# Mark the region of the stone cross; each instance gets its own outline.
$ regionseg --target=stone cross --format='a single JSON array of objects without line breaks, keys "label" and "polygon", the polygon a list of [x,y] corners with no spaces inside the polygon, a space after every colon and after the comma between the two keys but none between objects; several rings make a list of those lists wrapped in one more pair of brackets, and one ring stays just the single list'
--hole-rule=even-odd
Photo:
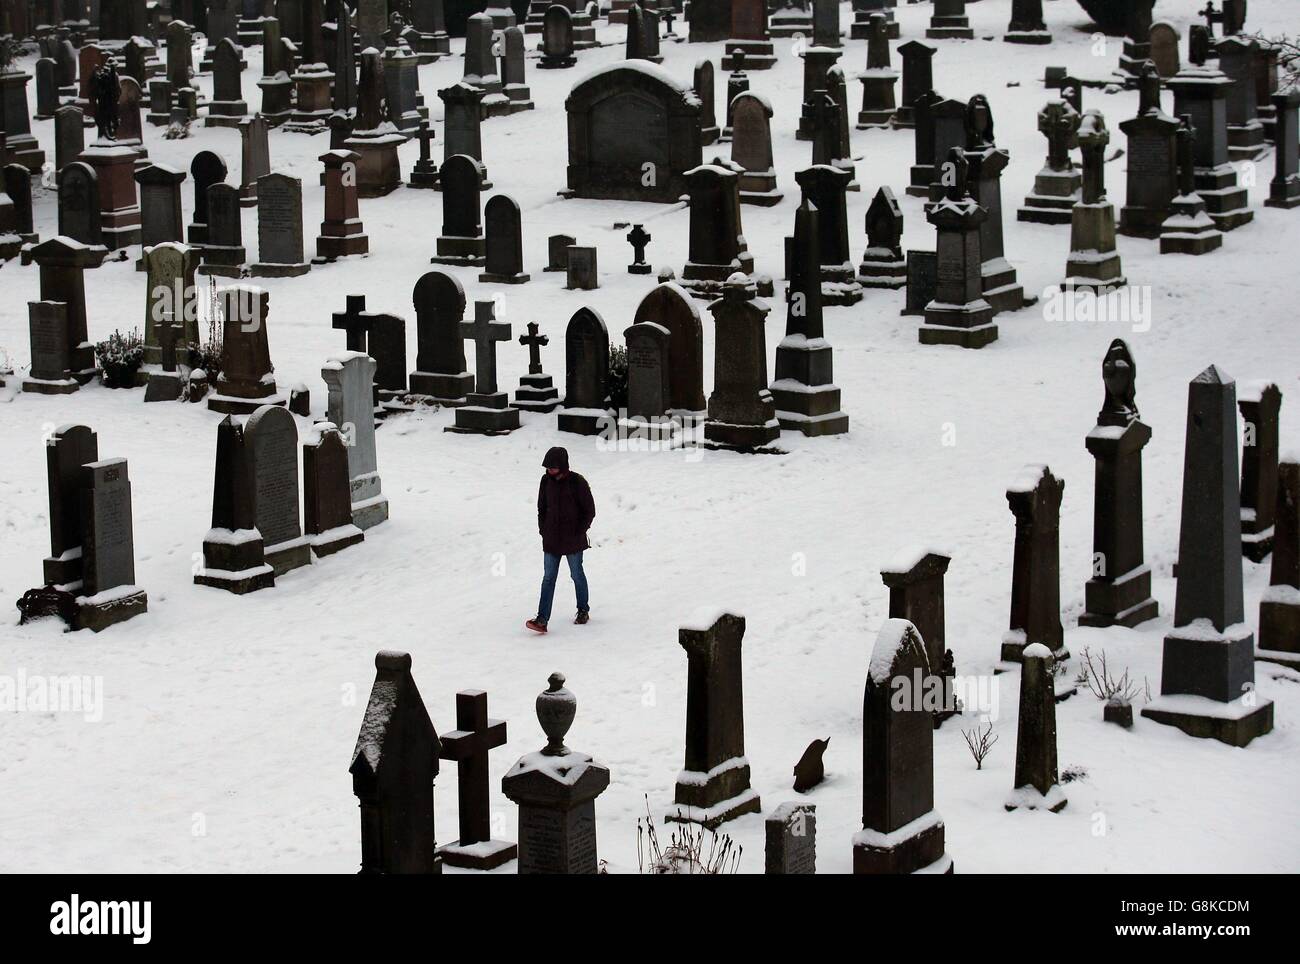
[{"label": "stone cross", "polygon": [[495,862],[486,863],[462,861],[460,850],[491,841],[488,755],[490,750],[503,745],[507,738],[506,722],[488,719],[487,692],[480,690],[470,690],[456,693],[456,730],[441,735],[440,759],[458,762],[459,841],[457,848],[443,848],[443,859],[454,866],[470,865],[486,869],[511,859],[516,851],[513,843],[493,850],[500,851],[508,848],[508,853],[495,853]]},{"label": "stone cross", "polygon": [[535,322],[528,322],[527,327],[527,334],[519,336],[518,342],[529,349],[529,374],[542,374],[542,369],[540,358],[540,348],[549,345],[549,336],[539,334],[539,325]]},{"label": "stone cross", "polygon": [[1069,170],[1071,165],[1070,152],[1077,144],[1077,135],[1080,119],[1079,115],[1068,102],[1061,100],[1049,102],[1038,114],[1038,129],[1048,140],[1048,166],[1055,171]]},{"label": "stone cross", "polygon": [[1206,28],[1210,35],[1213,36],[1215,23],[1223,23],[1223,15],[1221,11],[1215,8],[1213,0],[1208,0],[1205,8],[1196,12],[1205,18],[1205,22]]},{"label": "stone cross", "polygon": [[1139,97],[1138,117],[1152,111],[1159,112],[1162,83],[1161,75],[1153,62],[1147,61],[1143,65],[1141,74],[1138,79]]},{"label": "stone cross", "polygon": [[475,301],[475,317],[473,321],[462,321],[460,325],[461,338],[475,342],[476,352],[476,392],[481,395],[491,395],[497,393],[497,379],[495,343],[510,340],[512,336],[511,328],[508,323],[495,320],[495,303],[491,301]]},{"label": "stone cross", "polygon": [[431,144],[437,133],[431,128],[427,119],[422,119],[415,136],[420,145],[420,155],[418,164],[422,167],[427,167],[432,161]]},{"label": "stone cross", "polygon": [[367,352],[367,338],[371,323],[371,317],[366,311],[366,297],[362,295],[347,295],[345,311],[332,313],[332,328],[347,331],[347,350],[352,351]]},{"label": "stone cross", "polygon": [[652,239],[652,235],[646,232],[642,224],[636,224],[626,236],[626,240],[631,244],[634,250],[634,265],[639,266],[645,264],[645,248]]}]

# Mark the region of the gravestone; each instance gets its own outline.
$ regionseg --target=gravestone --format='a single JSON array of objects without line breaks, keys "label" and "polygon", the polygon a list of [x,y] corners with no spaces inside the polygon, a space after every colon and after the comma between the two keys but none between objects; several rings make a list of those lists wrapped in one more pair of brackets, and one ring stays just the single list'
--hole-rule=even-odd
[{"label": "gravestone", "polygon": [[770,308],[758,299],[755,284],[743,274],[735,273],[724,286],[721,297],[708,305],[716,326],[714,362],[714,389],[708,400],[705,438],[710,446],[748,451],[760,449],[779,437],[780,427],[767,377],[765,323]]},{"label": "gravestone", "polygon": [[60,235],[90,247],[105,250],[102,226],[102,214],[99,196],[99,180],[96,171],[88,164],[78,161],[68,164],[60,173],[58,179],[58,230]]},{"label": "gravestone", "polygon": [[36,120],[46,120],[52,118],[59,108],[59,93],[57,79],[57,63],[53,58],[43,57],[35,63],[34,72],[36,84],[36,108],[32,118]]},{"label": "gravestone", "polygon": [[383,55],[376,49],[363,46],[358,87],[358,103],[352,130],[343,140],[341,146],[360,155],[357,165],[357,188],[360,196],[369,198],[386,196],[401,185],[401,170],[398,149],[408,138],[392,125],[390,114],[385,109],[385,80]]},{"label": "gravestone", "polygon": [[[727,81],[725,99],[726,108],[723,128],[720,133],[719,140],[724,141],[732,140],[733,132],[733,111],[735,98],[749,90],[749,76],[739,67],[728,76]],[[738,54],[738,60],[743,61],[743,55]]]},{"label": "gravestone", "polygon": [[215,393],[208,396],[208,409],[228,414],[250,414],[264,404],[285,405],[284,396],[278,394],[269,353],[267,322],[269,311],[269,295],[264,289],[246,285],[235,285],[218,291],[220,316],[223,320],[222,329],[221,372],[215,383]]},{"label": "gravestone", "polygon": [[774,37],[810,37],[813,32],[813,24],[811,0],[778,0],[771,9],[769,21],[769,34]]},{"label": "gravestone", "polygon": [[548,262],[544,270],[548,272],[560,271],[567,272],[568,268],[568,249],[576,244],[576,239],[572,236],[560,234],[548,236]]},{"label": "gravestone", "polygon": [[566,251],[565,259],[566,281],[566,290],[593,290],[599,287],[598,278],[598,261],[597,248],[593,246],[570,245]]},{"label": "gravestone", "polygon": [[913,624],[904,619],[891,618],[882,625],[873,647],[864,690],[863,713],[863,754],[862,829],[853,836],[853,869],[855,874],[952,873],[954,864],[945,851],[945,826],[934,806],[933,777],[933,721],[916,692],[917,681],[935,674],[926,656],[925,644]]},{"label": "gravestone", "polygon": [[902,250],[903,214],[893,191],[888,187],[880,187],[866,212],[865,221],[868,243],[858,267],[856,279],[865,288],[884,288],[897,289],[905,286],[907,279],[907,263]]},{"label": "gravestone", "polygon": [[944,594],[944,578],[950,562],[950,556],[927,550],[909,549],[898,555],[881,573],[882,581],[890,589],[888,615],[892,619],[903,619],[914,625],[923,642],[931,675],[940,680],[942,685],[942,705],[933,710],[935,728],[960,711],[951,684],[955,673],[952,650],[946,647],[946,632]]},{"label": "gravestone", "polygon": [[998,327],[992,322],[993,308],[984,297],[981,271],[982,261],[980,226],[988,216],[987,212],[968,192],[967,182],[969,167],[963,150],[953,147],[948,156],[952,181],[943,200],[933,205],[927,213],[927,220],[937,228],[936,285],[934,299],[924,308],[924,322],[918,330],[919,343],[927,345],[956,345],[966,348],[979,349],[998,339]]},{"label": "gravestone", "polygon": [[1277,385],[1271,382],[1256,382],[1243,387],[1238,396],[1238,405],[1243,421],[1243,438],[1240,493],[1244,556],[1260,564],[1272,550],[1274,538],[1274,513],[1277,498],[1279,447],[1279,418],[1282,394]]},{"label": "gravestone", "polygon": [[1190,124],[1190,115],[1182,115],[1175,139],[1178,176],[1177,194],[1171,202],[1169,218],[1161,225],[1160,242],[1160,254],[1181,253],[1199,255],[1221,248],[1223,235],[1207,211],[1205,203],[1196,191],[1195,134]]},{"label": "gravestone", "polygon": [[775,66],[777,60],[769,34],[768,21],[768,6],[766,0],[731,0],[730,7],[731,22],[729,39],[725,42],[721,68],[730,71],[742,65],[749,70],[766,70]]},{"label": "gravestone", "polygon": [[[929,186],[929,200],[936,203],[948,193],[944,174],[952,176],[952,169],[944,166],[952,161],[951,152],[954,148],[965,151],[973,146],[970,142],[972,137],[970,103],[948,98],[933,103],[929,109],[929,115],[933,122],[933,155],[931,159],[933,176]],[[969,182],[967,183],[967,193],[971,194]]]},{"label": "gravestone", "polygon": [[897,111],[894,90],[899,75],[891,67],[889,49],[887,20],[882,13],[871,15],[869,23],[867,69],[857,76],[862,86],[862,107],[858,115],[856,127],[860,129],[889,128]]},{"label": "gravestone", "polygon": [[1131,0],[1125,6],[1125,34],[1119,61],[1119,68],[1114,74],[1121,79],[1138,76],[1141,72],[1142,66],[1150,57],[1150,30],[1152,23],[1152,8],[1156,0]]},{"label": "gravestone", "polygon": [[702,137],[700,119],[702,105],[692,89],[678,82],[656,64],[639,63],[634,66],[621,63],[599,68],[575,85],[565,102],[568,124],[567,196],[672,203],[688,191],[686,174],[701,164]]},{"label": "gravestone", "polygon": [[476,351],[475,390],[467,396],[465,405],[455,409],[455,423],[444,430],[462,433],[492,435],[506,434],[520,427],[520,411],[510,406],[507,394],[499,390],[497,374],[496,343],[512,340],[512,330],[507,322],[495,320],[495,301],[476,301],[474,321],[461,321],[460,334],[463,339],[474,341]]},{"label": "gravestone", "polygon": [[[739,272],[747,277],[753,274],[754,262],[745,242],[741,220],[738,170],[727,162],[717,157],[714,162],[688,171],[686,180],[690,196],[690,225],[688,259],[681,275],[681,285],[695,297],[709,299],[716,298],[732,274]],[[771,295],[772,289],[770,279],[760,279],[758,283],[762,296]]]},{"label": "gravestone", "polygon": [[848,240],[847,207],[846,194],[851,176],[848,172],[830,164],[815,164],[796,173],[796,180],[800,187],[804,204],[811,204],[817,213],[816,219],[823,303],[833,305],[853,305],[863,298],[863,290],[856,280]]},{"label": "gravestone", "polygon": [[1016,524],[1009,629],[1002,637],[1000,660],[1010,663],[1020,662],[1022,650],[1031,645],[1043,643],[1056,660],[1068,659],[1069,654],[1064,643],[1060,616],[1059,557],[1060,506],[1065,482],[1055,477],[1046,465],[1027,465],[1007,489],[1006,496]]},{"label": "gravestone", "polygon": [[632,230],[624,237],[633,248],[634,256],[634,262],[628,266],[627,271],[631,274],[651,274],[652,266],[645,260],[645,249],[653,239],[652,235],[645,231],[643,224],[634,224]]},{"label": "gravestone", "polygon": [[240,187],[241,205],[245,207],[257,207],[258,185],[261,178],[270,173],[269,146],[266,121],[257,116],[250,118],[244,118],[238,123],[241,136],[241,182]]},{"label": "gravestone", "polygon": [[565,335],[566,369],[565,398],[557,416],[558,430],[584,435],[596,435],[601,431],[604,421],[612,415],[608,406],[607,386],[609,359],[609,343],[607,326],[599,314],[589,307],[582,307],[569,319]]},{"label": "gravestone", "polygon": [[[375,657],[376,675],[349,768],[361,813],[361,874],[426,874],[442,872],[436,849],[433,789],[439,770],[440,741],[411,673],[412,659],[408,653],[381,651]],[[371,0],[362,0],[361,10],[377,5]]]},{"label": "gravestone", "polygon": [[485,271],[479,275],[479,282],[511,284],[523,284],[531,277],[523,271],[523,251],[520,207],[514,199],[507,195],[494,195],[487,203],[484,210],[485,230]]},{"label": "gravestone", "polygon": [[237,127],[238,119],[248,115],[248,106],[243,97],[241,80],[242,52],[231,39],[225,38],[218,43],[212,55],[213,94],[208,106],[208,114],[205,122],[206,126]]},{"label": "gravestone", "polygon": [[926,307],[935,300],[938,282],[938,265],[937,252],[912,249],[907,252],[907,268],[905,306],[900,315],[924,315]]},{"label": "gravestone", "polygon": [[[906,128],[917,126],[914,110],[917,99],[924,94],[933,93],[933,81],[932,58],[937,49],[916,40],[910,40],[899,46],[898,51],[902,61],[902,88],[901,101],[893,122],[895,127]],[[932,151],[924,155],[928,161]]]},{"label": "gravestone", "polygon": [[1072,160],[1070,152],[1078,145],[1077,136],[1081,117],[1072,105],[1063,99],[1048,102],[1038,114],[1038,129],[1048,140],[1048,153],[1044,165],[1035,178],[1033,191],[1025,198],[1024,206],[1018,210],[1017,220],[1053,224],[1070,223],[1074,206],[1081,197],[1082,175]]},{"label": "gravestone", "polygon": [[491,187],[483,164],[481,140],[482,91],[467,84],[460,83],[437,92],[444,105],[444,163],[456,154],[465,154],[480,163],[480,188],[485,191]]},{"label": "gravestone", "polygon": [[987,217],[979,223],[981,264],[981,287],[984,298],[996,312],[1018,310],[1033,302],[1025,299],[1023,287],[1018,283],[1017,273],[1005,256],[1003,234],[1001,188],[1001,176],[1010,160],[1010,153],[993,145],[977,149],[967,150],[964,156],[968,163],[968,184],[971,195],[987,213]]},{"label": "gravestone", "polygon": [[1085,612],[1079,616],[1079,625],[1101,627],[1116,625],[1134,627],[1158,615],[1158,604],[1151,597],[1151,571],[1144,561],[1143,540],[1142,450],[1151,438],[1151,429],[1140,421],[1134,398],[1136,366],[1126,342],[1118,338],[1111,342],[1102,366],[1105,397],[1095,426],[1084,441],[1095,460],[1095,480],[1092,576],[1085,587]]},{"label": "gravestone", "polygon": [[222,182],[211,185],[207,190],[207,208],[206,241],[201,248],[203,262],[197,270],[201,274],[230,277],[239,277],[248,258],[242,237],[241,201],[238,188]]},{"label": "gravestone", "polygon": [[78,390],[81,384],[70,367],[73,363],[69,350],[69,312],[66,303],[50,301],[28,302],[31,367],[22,387],[24,391],[42,394],[69,394]]},{"label": "gravestone", "polygon": [[518,337],[517,341],[528,349],[530,361],[527,374],[521,376],[519,386],[516,391],[514,404],[516,408],[536,412],[549,413],[559,406],[558,390],[554,386],[552,376],[543,372],[540,357],[540,349],[549,344],[549,336],[539,334],[539,325],[535,322],[528,322],[527,333]]},{"label": "gravestone", "polygon": [[57,109],[54,115],[55,139],[55,170],[61,173],[69,164],[77,161],[85,148],[84,134],[85,130],[84,115],[80,108],[73,106],[67,106]]},{"label": "gravestone", "polygon": [[181,203],[181,185],[186,177],[185,172],[160,163],[154,163],[136,173],[135,178],[140,187],[141,231],[141,245],[146,248],[166,242],[180,242],[184,240],[184,230]]},{"label": "gravestone", "polygon": [[203,565],[194,574],[195,584],[219,588],[240,595],[274,586],[274,570],[265,560],[263,539],[256,527],[257,490],[250,448],[246,440],[244,422],[228,415],[218,426],[214,476],[211,528],[203,543]]},{"label": "gravestone", "polygon": [[526,85],[525,60],[525,44],[523,27],[511,26],[503,32],[503,50],[500,69],[504,85],[503,91],[507,99],[509,114],[534,109],[535,105],[532,99],[530,88]]},{"label": "gravestone", "polygon": [[1067,292],[1082,289],[1102,294],[1126,285],[1120,256],[1116,247],[1114,207],[1107,198],[1105,184],[1105,151],[1110,138],[1103,115],[1093,107],[1083,113],[1077,137],[1083,161],[1081,198],[1072,209],[1071,232],[1071,252],[1066,264],[1066,278],[1061,287]]},{"label": "gravestone", "polygon": [[1010,21],[1007,32],[1002,38],[1004,42],[1023,44],[1044,45],[1052,42],[1052,34],[1047,30],[1043,17],[1042,0],[1012,0]]},{"label": "gravestone", "polygon": [[666,327],[651,321],[643,321],[632,325],[624,331],[627,359],[627,385],[628,397],[625,418],[622,423],[633,433],[653,438],[661,437],[665,430],[664,418],[670,401],[669,372],[670,333]]},{"label": "gravestone", "polygon": [[199,347],[199,324],[193,299],[195,290],[195,272],[198,262],[198,253],[188,246],[177,242],[164,242],[143,250],[142,260],[147,279],[144,330],[144,364],[153,366],[163,363],[163,338],[156,329],[162,323],[180,326],[177,337],[173,339],[182,359],[188,358],[190,349]]},{"label": "gravestone", "polygon": [[435,135],[427,119],[422,118],[418,129],[414,135],[420,146],[420,155],[412,170],[410,177],[407,182],[407,187],[418,189],[436,189],[438,182],[438,170],[436,162],[433,160],[431,144]]},{"label": "gravestone", "polygon": [[1068,801],[1058,782],[1054,674],[1055,659],[1047,646],[1036,642],[1023,650],[1019,697],[1014,787],[1005,805],[1006,810],[1037,809],[1059,812],[1067,805]]},{"label": "gravestone", "polygon": [[1230,161],[1228,136],[1227,98],[1232,82],[1215,68],[1192,64],[1167,81],[1167,86],[1174,91],[1174,117],[1188,116],[1194,132],[1195,188],[1218,230],[1227,232],[1250,222],[1255,214],[1248,207],[1247,188],[1239,185],[1237,168]]},{"label": "gravestone", "polygon": [[298,438],[296,421],[285,407],[269,405],[257,409],[245,423],[245,440],[252,463],[256,498],[255,523],[263,540],[265,559],[278,577],[311,561],[310,549],[302,534],[299,517]]},{"label": "gravestone", "polygon": [[205,150],[198,152],[193,156],[190,167],[190,176],[193,183],[194,197],[194,211],[193,220],[187,230],[187,240],[191,245],[202,246],[208,241],[208,188],[215,184],[223,183],[228,175],[228,170],[225,162],[221,156],[211,151]]},{"label": "gravestone", "polygon": [[283,174],[271,173],[259,178],[257,186],[258,230],[258,261],[249,268],[254,277],[293,277],[306,274],[311,266],[304,254],[302,210],[302,183],[300,179]]},{"label": "gravestone", "polygon": [[303,469],[303,525],[305,541],[316,557],[331,555],[364,540],[364,533],[352,523],[347,447],[337,427],[328,422],[319,422],[314,427],[302,447]]},{"label": "gravestone", "polygon": [[765,874],[814,874],[816,870],[816,806],[811,804],[788,803],[782,804],[765,818]]},{"label": "gravestone", "polygon": [[658,285],[640,301],[634,316],[634,323],[653,322],[666,328],[670,334],[668,341],[669,354],[668,369],[669,388],[667,410],[674,413],[698,413],[705,410],[706,404],[703,392],[703,339],[702,322],[698,307],[683,288],[669,280]]},{"label": "gravestone", "polygon": [[1284,93],[1274,94],[1271,99],[1275,112],[1275,174],[1270,183],[1269,197],[1264,201],[1265,206],[1288,209],[1300,206],[1300,146],[1300,132],[1300,92],[1293,89]]},{"label": "gravestone", "polygon": [[573,15],[567,7],[559,3],[552,3],[546,9],[543,23],[542,56],[538,65],[540,69],[559,69],[573,66],[578,61],[574,55],[574,40]]},{"label": "gravestone", "polygon": [[99,461],[97,435],[88,426],[69,424],[60,427],[45,440],[51,549],[50,556],[43,560],[44,585],[65,588],[82,579],[83,506],[81,496],[82,466]]},{"label": "gravestone", "polygon": [[373,412],[375,361],[364,353],[351,351],[331,357],[322,368],[322,376],[328,388],[327,419],[349,437],[348,454],[351,504],[353,523],[362,530],[367,530],[387,520],[389,516],[388,497],[382,494],[382,481],[377,470],[377,459],[375,443],[375,422]]},{"label": "gravestone", "polygon": [[383,36],[388,28],[388,0],[359,0],[356,9],[356,23],[358,35],[358,42],[360,49],[375,48],[382,51],[385,45]]},{"label": "gravestone", "polygon": [[463,341],[460,332],[466,305],[464,292],[459,281],[453,275],[434,270],[422,276],[414,287],[412,297],[417,319],[417,348],[416,369],[408,376],[411,394],[442,405],[464,404],[466,395],[473,391],[474,377],[467,370]]},{"label": "gravestone", "polygon": [[1161,77],[1168,78],[1175,76],[1181,68],[1179,51],[1181,36],[1176,27],[1165,21],[1159,21],[1152,24],[1149,32],[1150,58],[1155,65]]},{"label": "gravestone", "polygon": [[935,176],[936,146],[936,119],[933,109],[945,99],[931,90],[918,95],[912,106],[912,124],[914,131],[914,161],[909,170],[909,184],[905,191],[908,195],[925,198],[930,196],[930,185]]},{"label": "gravestone", "polygon": [[486,691],[469,690],[456,693],[456,729],[441,736],[440,759],[458,762],[459,840],[454,844],[445,845],[437,851],[447,865],[488,871],[516,858],[519,850],[513,842],[491,839],[488,754],[491,749],[501,746],[506,742],[506,722],[488,719]]},{"label": "gravestone", "polygon": [[688,656],[688,671],[685,764],[677,780],[674,799],[676,811],[666,817],[671,821],[700,823],[709,830],[747,813],[761,812],[760,798],[750,785],[750,767],[745,756],[742,671],[742,646],[746,625],[744,617],[724,612],[710,623],[679,628],[679,642]]},{"label": "gravestone", "polygon": [[814,437],[848,432],[849,418],[841,409],[841,393],[833,379],[833,352],[824,332],[821,252],[820,211],[805,190],[805,197],[796,214],[795,232],[792,240],[786,303],[786,332],[776,351],[776,379],[769,387],[780,427]]},{"label": "gravestone", "polygon": [[701,134],[701,145],[706,146],[715,142],[719,139],[721,132],[717,122],[715,107],[715,74],[712,60],[702,59],[696,63],[693,76],[693,88],[701,104],[700,122]]},{"label": "gravestone", "polygon": [[842,44],[838,0],[812,0],[813,20],[812,42],[814,46],[829,48],[840,48]]},{"label": "gravestone", "polygon": [[[47,316],[41,323],[42,354],[51,352],[57,355],[58,366],[34,364],[37,352],[33,352],[33,374],[24,384],[24,391],[64,393],[77,390],[66,385],[68,378],[79,384],[86,384],[98,375],[92,343],[88,339],[84,271],[101,265],[107,251],[101,246],[85,246],[63,236],[56,236],[32,247],[27,252],[39,267],[39,295],[41,302],[63,305],[62,309],[42,308],[40,314]],[[57,371],[50,385],[42,381],[40,371]],[[51,340],[56,334],[60,336],[57,341]]]},{"label": "gravestone", "polygon": [[436,255],[430,259],[433,264],[468,265],[483,266],[486,261],[486,240],[483,234],[480,201],[480,186],[485,177],[485,173],[479,162],[469,155],[459,154],[448,157],[444,162],[440,176],[443,212],[442,233],[437,240]]},{"label": "gravestone", "polygon": [[495,41],[494,28],[490,17],[482,13],[470,15],[466,23],[464,74],[461,82],[479,90],[483,94],[482,109],[485,116],[490,117],[508,113],[508,102],[503,93],[503,85],[492,50]]},{"label": "gravestone", "polygon": [[3,182],[3,193],[7,195],[13,206],[14,230],[23,244],[36,244],[40,239],[34,228],[31,172],[20,164],[7,164],[0,171],[0,178]]},{"label": "gravestone", "polygon": [[732,129],[731,161],[744,170],[739,176],[739,203],[769,207],[777,204],[785,197],[777,188],[777,179],[773,157],[770,124],[773,112],[770,102],[758,94],[746,92],[737,96],[731,105]]},{"label": "gravestone", "polygon": [[405,400],[407,393],[407,362],[405,321],[402,317],[390,314],[375,313],[370,315],[366,351],[376,363],[374,387],[378,404],[375,415],[381,418],[397,412],[411,411],[412,407]]},{"label": "gravestone", "polygon": [[1257,115],[1255,74],[1260,70],[1260,49],[1257,40],[1231,36],[1219,41],[1218,48],[1220,70],[1230,82],[1226,90],[1225,105],[1229,159],[1239,162],[1257,160],[1263,155],[1265,148],[1264,128]]},{"label": "gravestone", "polygon": [[146,612],[148,595],[135,584],[131,485],[129,480],[127,460],[120,458],[109,458],[84,464],[81,468],[82,580],[76,599],[76,614],[71,627],[75,630],[87,628],[97,632]]},{"label": "gravestone", "polygon": [[929,27],[925,30],[925,36],[929,39],[974,39],[974,32],[970,25],[969,18],[966,14],[966,0],[935,0]]},{"label": "gravestone", "polygon": [[317,158],[324,166],[323,174],[325,191],[324,216],[316,242],[317,257],[318,261],[331,262],[343,257],[369,254],[369,239],[359,215],[358,190],[355,172],[360,157],[355,152],[343,150],[331,150]]},{"label": "gravestone", "polygon": [[1269,586],[1262,595],[1259,612],[1259,640],[1256,658],[1300,669],[1300,462],[1289,456],[1280,461],[1274,516],[1274,541]]}]

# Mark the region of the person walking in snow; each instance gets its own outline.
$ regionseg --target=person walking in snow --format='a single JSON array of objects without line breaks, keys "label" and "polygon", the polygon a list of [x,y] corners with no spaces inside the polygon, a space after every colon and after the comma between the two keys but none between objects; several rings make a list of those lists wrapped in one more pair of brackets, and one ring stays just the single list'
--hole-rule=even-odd
[{"label": "person walking in snow", "polygon": [[567,559],[576,594],[577,612],[574,622],[580,625],[589,621],[588,585],[583,568],[583,553],[589,546],[587,534],[595,515],[594,502],[589,485],[583,476],[570,470],[567,450],[561,447],[553,447],[547,453],[542,463],[546,471],[540,482],[537,505],[539,534],[542,538],[544,557],[544,571],[537,615],[526,623],[527,629],[546,634],[561,558]]}]

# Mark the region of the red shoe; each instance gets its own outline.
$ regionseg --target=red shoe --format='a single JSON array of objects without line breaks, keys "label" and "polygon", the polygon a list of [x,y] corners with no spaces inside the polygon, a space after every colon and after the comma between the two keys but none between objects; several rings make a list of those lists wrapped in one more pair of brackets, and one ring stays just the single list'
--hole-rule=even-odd
[{"label": "red shoe", "polygon": [[528,620],[525,624],[526,628],[539,634],[546,634],[548,631],[546,622],[535,618]]}]

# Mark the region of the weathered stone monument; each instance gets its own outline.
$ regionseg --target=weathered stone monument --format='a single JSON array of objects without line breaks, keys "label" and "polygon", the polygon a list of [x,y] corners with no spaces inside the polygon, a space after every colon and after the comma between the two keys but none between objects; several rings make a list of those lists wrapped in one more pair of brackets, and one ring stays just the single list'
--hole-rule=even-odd
[{"label": "weathered stone monument", "polygon": [[1300,669],[1300,461],[1288,456],[1279,463],[1270,584],[1261,597],[1259,613],[1259,637],[1256,658]]},{"label": "weathered stone monument", "polygon": [[485,233],[485,270],[479,276],[479,281],[486,283],[519,284],[526,283],[531,277],[523,271],[523,249],[520,205],[511,196],[499,194],[489,199],[484,209]]},{"label": "weathered stone monument", "polygon": [[714,388],[708,400],[705,439],[709,446],[747,451],[760,450],[779,437],[780,427],[767,376],[765,324],[770,308],[760,300],[755,286],[750,278],[738,272],[723,285],[722,296],[709,305],[716,327],[714,362]]},{"label": "weathered stone monument", "polygon": [[1023,649],[1034,644],[1044,644],[1056,660],[1066,659],[1069,655],[1064,643],[1060,612],[1059,569],[1059,541],[1060,507],[1065,482],[1055,477],[1046,465],[1027,465],[1007,489],[1006,497],[1016,522],[1009,629],[1002,637],[1000,658],[1003,662],[1020,663]]},{"label": "weathered stone monument", "polygon": [[868,242],[857,270],[856,280],[863,288],[885,288],[896,289],[906,286],[907,264],[902,250],[903,214],[892,189],[886,186],[879,188],[865,214],[865,224]]},{"label": "weathered stone monument", "polygon": [[1041,809],[1056,813],[1065,808],[1068,801],[1058,782],[1054,671],[1055,660],[1048,647],[1040,643],[1035,643],[1023,649],[1019,699],[1014,787],[1005,804],[1006,810],[1025,809]]},{"label": "weathered stone monument", "polygon": [[1072,209],[1071,234],[1071,248],[1066,267],[1066,278],[1061,287],[1068,292],[1083,288],[1101,295],[1127,284],[1115,240],[1116,233],[1114,207],[1106,196],[1104,164],[1109,135],[1103,115],[1097,109],[1088,109],[1082,116],[1077,137],[1083,160],[1082,196]]},{"label": "weathered stone monument", "polygon": [[944,578],[951,560],[948,555],[928,550],[908,549],[895,557],[881,572],[882,581],[890,590],[888,615],[892,619],[903,619],[913,624],[922,639],[935,689],[941,698],[932,711],[936,728],[945,720],[961,712],[951,685],[955,671],[952,651],[946,647],[946,632],[944,594]]},{"label": "weathered stone monument", "polygon": [[765,818],[765,874],[814,874],[816,866],[816,805],[788,802],[780,805]]},{"label": "weathered stone monument", "polygon": [[1189,383],[1188,407],[1174,628],[1165,636],[1159,696],[1142,709],[1142,716],[1159,723],[1175,726],[1191,736],[1214,739],[1240,747],[1273,729],[1273,703],[1254,691],[1254,636],[1244,618],[1235,382],[1212,364]]},{"label": "weathered stone monument", "polygon": [[950,345],[978,349],[998,339],[998,326],[992,322],[994,311],[983,294],[980,226],[989,214],[969,193],[967,181],[969,169],[964,150],[952,148],[947,161],[951,168],[951,183],[945,196],[930,207],[926,216],[937,232],[937,261],[934,297],[924,308],[924,323],[918,328],[918,341],[924,345]]},{"label": "weathered stone monument", "polygon": [[293,277],[306,274],[312,266],[304,255],[302,183],[300,179],[285,174],[271,173],[258,178],[257,189],[258,225],[258,261],[250,266],[250,272],[255,277]]},{"label": "weathered stone monument", "polygon": [[352,518],[358,529],[367,530],[387,520],[389,516],[388,497],[382,493],[382,481],[378,472],[375,441],[374,390],[375,360],[362,353],[353,351],[336,355],[326,362],[321,373],[328,390],[327,419],[349,436],[348,454]]},{"label": "weathered stone monument", "polygon": [[1243,437],[1240,492],[1244,556],[1260,564],[1272,550],[1274,535],[1274,512],[1277,498],[1279,451],[1279,419],[1282,394],[1275,382],[1257,381],[1244,386],[1238,394],[1238,406],[1243,420]]},{"label": "weathered stone monument", "polygon": [[744,617],[724,612],[708,624],[681,627],[678,640],[688,655],[688,678],[685,765],[678,777],[674,799],[677,810],[666,818],[671,821],[696,822],[710,829],[742,815],[762,811],[758,794],[750,787],[750,767],[745,756],[742,672],[742,644],[746,626]]},{"label": "weathered stone monument", "polygon": [[364,533],[352,521],[347,447],[338,428],[329,422],[317,422],[302,446],[303,472],[303,524],[305,539],[315,557],[331,555],[364,540]]},{"label": "weathered stone monument", "polygon": [[207,399],[208,409],[226,414],[250,414],[264,404],[286,404],[285,396],[278,393],[269,352],[267,321],[269,314],[269,295],[263,288],[247,285],[235,285],[218,291],[222,333],[221,372],[215,383],[215,390]]},{"label": "weathered stone monument", "polygon": [[566,365],[566,380],[564,402],[557,415],[557,427],[562,431],[585,435],[596,435],[612,414],[608,403],[607,386],[609,359],[608,330],[601,316],[591,308],[582,307],[573,315],[567,325],[565,337]]}]

